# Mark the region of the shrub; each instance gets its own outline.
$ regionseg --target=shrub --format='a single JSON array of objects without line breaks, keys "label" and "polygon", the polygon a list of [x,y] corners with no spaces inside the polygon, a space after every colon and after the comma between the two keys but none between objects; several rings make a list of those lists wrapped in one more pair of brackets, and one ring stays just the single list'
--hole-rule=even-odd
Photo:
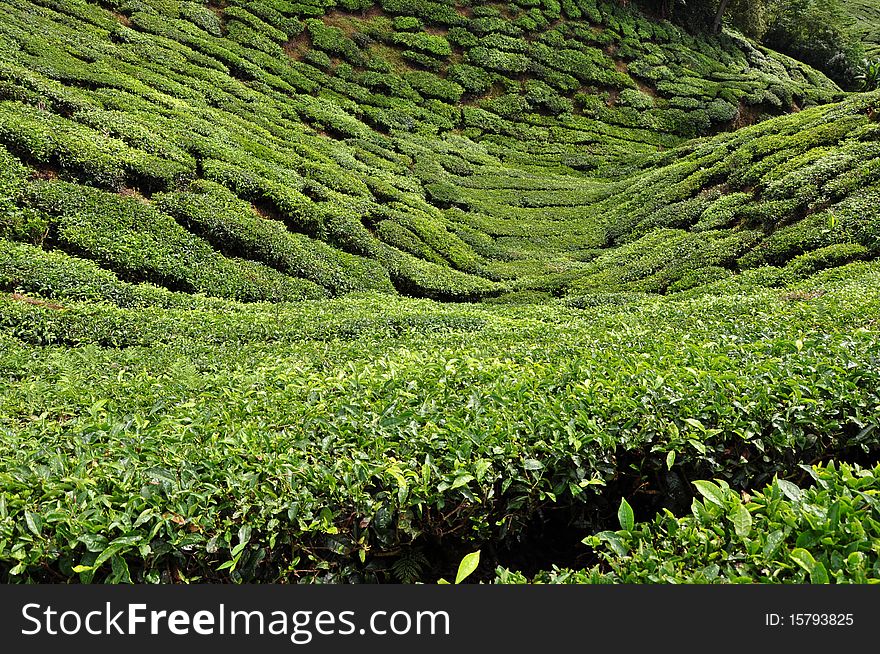
[{"label": "shrub", "polygon": [[[729,582],[864,583],[880,569],[876,553],[866,549],[866,536],[878,523],[875,517],[876,507],[866,499],[875,488],[880,470],[832,463],[825,467],[813,467],[809,471],[817,485],[805,490],[788,481],[778,479],[764,489],[745,499],[726,484],[704,481],[694,483],[703,498],[692,504],[692,516],[676,519],[668,512],[643,529],[613,533],[607,532],[587,539],[591,546],[600,548],[615,581],[632,583],[685,581],[693,583]],[[723,552],[725,562],[705,564],[713,552]],[[810,506],[827,507],[818,522]],[[625,552],[639,552],[631,558]],[[689,546],[699,541],[699,549]]]},{"label": "shrub", "polygon": [[707,111],[709,117],[713,122],[724,123],[734,120],[739,115],[739,110],[737,106],[723,100],[714,100],[708,104]]},{"label": "shrub", "polygon": [[406,32],[402,33],[395,33],[392,38],[392,42],[407,49],[420,51],[436,57],[446,57],[452,54],[451,48],[447,40],[441,36],[429,34],[422,32],[415,32],[413,33]]},{"label": "shrub", "polygon": [[530,582],[558,584],[583,583],[867,583],[880,572],[880,559],[868,545],[877,528],[877,507],[870,499],[877,489],[880,470],[833,462],[823,466],[805,467],[815,485],[806,489],[784,479],[776,479],[762,490],[740,495],[723,482],[694,481],[700,496],[691,506],[691,515],[679,518],[666,511],[649,523],[632,524],[622,518],[620,531],[603,531],[583,541],[598,552],[603,564],[580,571],[558,569],[538,574],[532,581],[512,571],[498,569],[498,583],[523,583]]},{"label": "shrub", "polygon": [[419,31],[423,29],[423,24],[421,20],[414,16],[396,16],[393,21],[394,29],[400,31]]},{"label": "shrub", "polygon": [[431,73],[415,71],[415,72],[406,73],[403,77],[414,89],[424,96],[428,97],[437,98],[449,103],[454,104],[459,101],[464,91],[463,87],[458,84],[454,81],[445,80]]},{"label": "shrub", "polygon": [[185,227],[203,237],[220,251],[230,256],[241,256],[260,261],[271,266],[288,275],[308,279],[335,293],[369,289],[390,290],[390,284],[380,267],[374,263],[336,250],[319,241],[288,231],[282,223],[259,216],[251,205],[240,200],[219,185],[204,182],[195,184],[189,191],[156,196],[156,206],[174,217]]},{"label": "shrub", "polygon": [[786,273],[794,278],[803,278],[825,269],[841,266],[856,260],[868,258],[870,254],[867,248],[859,244],[849,243],[836,243],[807,253],[796,257],[787,264],[784,269]]},{"label": "shrub", "polygon": [[490,75],[480,67],[471,66],[466,64],[455,64],[449,67],[448,80],[458,84],[467,92],[473,94],[482,94],[489,90],[492,84],[492,79]]},{"label": "shrub", "polygon": [[625,106],[628,106],[638,110],[646,110],[654,107],[654,101],[652,97],[641,91],[636,89],[624,89],[620,92],[619,99],[619,103]]},{"label": "shrub", "polygon": [[313,46],[330,54],[340,55],[355,65],[361,66],[365,65],[367,58],[357,45],[341,29],[334,26],[326,25],[322,21],[313,19],[306,22],[306,27],[309,32]]}]

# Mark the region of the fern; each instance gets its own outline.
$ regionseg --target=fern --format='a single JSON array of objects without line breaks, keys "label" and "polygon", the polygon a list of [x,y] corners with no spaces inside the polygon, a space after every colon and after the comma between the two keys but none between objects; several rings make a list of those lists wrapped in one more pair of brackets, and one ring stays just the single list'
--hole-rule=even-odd
[{"label": "fern", "polygon": [[423,574],[424,570],[429,564],[427,559],[420,549],[411,549],[404,552],[392,565],[392,571],[395,577],[399,582],[408,584],[414,583],[420,580]]}]

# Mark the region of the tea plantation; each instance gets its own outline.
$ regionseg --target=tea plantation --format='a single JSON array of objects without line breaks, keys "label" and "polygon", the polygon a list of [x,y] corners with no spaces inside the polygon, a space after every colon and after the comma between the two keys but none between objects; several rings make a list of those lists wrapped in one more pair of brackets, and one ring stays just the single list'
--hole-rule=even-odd
[{"label": "tea plantation", "polygon": [[596,0],[380,0],[0,0],[0,582],[433,582],[452,573],[464,553],[482,551],[477,580],[503,583],[872,582],[880,576],[880,92],[845,93],[825,75],[729,30],[699,35],[624,3]]},{"label": "tea plantation", "polygon": [[880,7],[869,0],[844,0],[844,4],[855,23],[854,27],[864,43],[866,52],[874,58],[880,57]]}]

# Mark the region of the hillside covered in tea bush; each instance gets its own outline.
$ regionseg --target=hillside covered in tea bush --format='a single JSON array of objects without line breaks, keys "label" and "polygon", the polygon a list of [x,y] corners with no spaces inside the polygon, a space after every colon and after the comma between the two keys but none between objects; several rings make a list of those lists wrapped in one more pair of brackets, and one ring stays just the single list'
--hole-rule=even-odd
[{"label": "hillside covered in tea bush", "polygon": [[864,43],[866,52],[874,58],[880,57],[880,7],[868,0],[844,0],[844,5],[854,20],[854,30],[860,37]]},{"label": "hillside covered in tea bush", "polygon": [[[880,384],[880,92],[849,94],[815,69],[728,30],[694,34],[635,6],[592,0],[443,1],[129,0],[0,0],[0,476],[0,579],[7,581],[431,581],[450,572],[465,551],[483,550],[483,580],[522,581],[832,580],[861,582],[880,576],[877,547],[822,551],[843,518],[813,524],[809,515],[876,502],[870,469],[877,461]],[[652,567],[675,537],[699,538],[713,511],[735,516],[744,565],[712,568],[716,553],[657,571]],[[795,504],[782,508],[733,496],[748,490]],[[859,522],[868,542],[877,543],[876,516]]]}]

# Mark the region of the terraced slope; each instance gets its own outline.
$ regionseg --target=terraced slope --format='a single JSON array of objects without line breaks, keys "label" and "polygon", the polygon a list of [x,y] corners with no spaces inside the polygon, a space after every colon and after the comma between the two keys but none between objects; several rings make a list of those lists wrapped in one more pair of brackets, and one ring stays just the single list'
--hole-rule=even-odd
[{"label": "terraced slope", "polygon": [[880,133],[880,93],[857,96],[842,104],[818,108],[679,148],[659,161],[673,162],[606,187],[605,196],[590,207],[589,220],[597,243],[607,248],[571,281],[569,292],[592,290],[630,290],[660,292],[683,290],[740,273],[773,286],[780,279],[801,277],[855,260],[874,258],[880,253],[880,157],[877,138]]},{"label": "terraced slope", "polygon": [[[148,281],[171,289],[250,301],[306,298],[358,290],[383,290],[442,299],[474,299],[504,293],[508,280],[578,267],[567,250],[602,246],[580,226],[602,178],[624,176],[639,158],[680,143],[684,136],[721,130],[835,98],[838,89],[817,72],[728,34],[715,41],[697,41],[671,25],[655,23],[610,3],[521,8],[392,2],[363,9],[287,3],[243,2],[219,6],[189,2],[17,2],[3,3],[0,25],[0,141],[27,227],[6,228],[2,235],[91,260],[127,281]],[[544,246],[517,238],[534,223],[556,235]],[[9,154],[26,163],[17,169]]]},{"label": "terraced slope", "polygon": [[[616,4],[577,0],[514,3],[233,1],[0,1],[0,445],[0,581],[433,581],[478,547],[508,582],[554,565],[601,567],[561,576],[578,580],[806,579],[786,548],[749,568],[705,570],[693,559],[654,574],[648,549],[641,566],[623,565],[604,549],[623,497],[644,522],[664,508],[675,513],[626,536],[662,552],[663,529],[698,533],[704,525],[683,520],[694,494],[690,481],[716,478],[738,490],[802,478],[801,464],[837,459],[875,463],[880,433],[880,262],[880,93],[846,96],[821,74],[731,34],[702,40]],[[880,574],[877,548],[843,564],[814,540],[787,533],[841,582]],[[730,503],[755,515],[756,532],[772,524],[760,506]],[[841,495],[862,483],[828,473]],[[833,506],[837,495],[824,492],[815,501]]]},{"label": "terraced slope", "polygon": [[865,46],[869,56],[875,58],[880,57],[880,7],[870,0],[844,0],[844,5],[850,14],[855,20],[854,30],[860,37]]}]

